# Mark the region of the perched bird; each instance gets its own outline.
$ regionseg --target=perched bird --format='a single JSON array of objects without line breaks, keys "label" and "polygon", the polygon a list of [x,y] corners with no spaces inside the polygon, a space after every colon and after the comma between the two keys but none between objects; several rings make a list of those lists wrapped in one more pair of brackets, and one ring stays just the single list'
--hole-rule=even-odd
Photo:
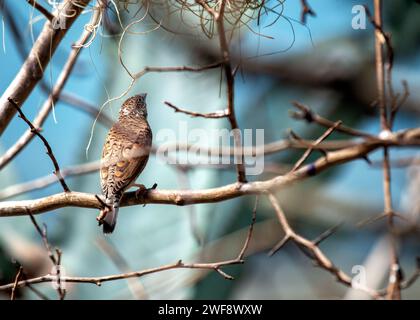
[{"label": "perched bird", "polygon": [[106,200],[105,202],[106,206],[102,209],[98,219],[99,223],[103,225],[103,233],[112,233],[115,227],[120,201],[124,192],[135,183],[135,181],[145,167],[148,160],[152,142],[152,132],[147,120],[146,94],[139,94],[128,99],[123,103],[119,112],[119,117],[117,122],[113,125],[108,134],[103,148],[100,172],[101,184],[102,192]]}]

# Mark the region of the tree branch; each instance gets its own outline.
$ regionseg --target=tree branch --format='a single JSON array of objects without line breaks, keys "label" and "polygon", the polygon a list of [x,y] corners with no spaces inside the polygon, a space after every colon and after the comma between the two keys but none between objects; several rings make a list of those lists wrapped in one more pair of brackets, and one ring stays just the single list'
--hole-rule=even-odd
[{"label": "tree branch", "polygon": [[[79,54],[82,46],[78,45],[74,45],[70,53],[67,61],[62,70],[50,95],[41,108],[33,123],[36,129],[40,128],[50,113],[55,104],[58,100],[61,92],[65,85],[72,71]],[[34,137],[34,133],[30,130],[28,130],[18,139],[16,143],[5,152],[0,158],[0,170],[6,166]],[[83,44],[87,42],[92,32],[89,28],[85,28],[77,44]],[[101,13],[99,6],[94,8],[91,23],[94,23],[99,20]],[[11,98],[18,103],[23,99],[17,100],[12,97],[16,96],[11,94]],[[0,119],[2,119],[1,114],[1,109],[0,112]],[[1,133],[1,123],[0,125],[0,135]]]},{"label": "tree branch", "polygon": [[[185,263],[180,260],[175,263],[140,271],[128,272],[114,275],[99,277],[77,277],[61,276],[59,280],[63,282],[84,283],[92,283],[100,286],[102,283],[116,280],[141,277],[150,274],[173,269],[202,269],[213,270],[219,274],[224,278],[228,280],[233,280],[233,277],[222,270],[222,267],[233,265],[242,264],[244,263],[244,257],[250,241],[252,237],[253,230],[256,219],[256,214],[258,199],[256,199],[255,205],[252,214],[252,218],[250,226],[242,247],[238,255],[235,259],[209,263]],[[0,287],[0,291],[15,288],[22,287],[38,283],[50,282],[57,281],[57,276],[48,274],[40,277],[20,281],[20,277],[17,276],[14,283],[7,284]]]},{"label": "tree branch", "polygon": [[[252,182],[241,184],[235,183],[216,188],[197,190],[149,190],[140,200],[135,192],[124,193],[120,206],[128,206],[148,203],[177,205],[181,206],[199,203],[213,203],[251,194],[259,194],[283,188],[293,183],[318,174],[332,167],[357,159],[361,159],[371,152],[385,145],[389,147],[420,146],[420,128],[393,133],[388,139],[380,141],[369,140],[344,149],[329,152],[328,157],[322,157],[312,163],[306,165],[295,171],[283,176],[277,176],[269,180]],[[102,205],[93,194],[74,192],[56,194],[35,200],[13,201],[0,202],[0,216],[13,216],[26,215],[28,209],[32,214],[37,214],[68,206],[100,209]]]},{"label": "tree branch", "polygon": [[[397,239],[393,232],[394,228],[394,213],[392,204],[391,183],[391,174],[389,158],[389,150],[387,146],[383,147],[383,179],[384,201],[384,212],[388,217],[388,227],[391,237],[391,256],[389,280],[387,291],[387,298],[394,300],[401,300],[401,272],[396,244]],[[381,135],[387,135],[391,133],[389,118],[390,114],[388,109],[386,95],[384,58],[383,53],[384,47],[384,43],[391,40],[384,33],[382,25],[382,0],[374,0],[374,15],[375,37],[375,50],[376,74],[378,97],[380,112]],[[388,72],[392,72],[393,58],[389,57]],[[388,49],[392,47],[388,42]],[[388,53],[394,53],[390,49]],[[389,90],[393,90],[390,86]]]},{"label": "tree branch", "polygon": [[70,190],[65,181],[60,171],[60,168],[56,159],[52,151],[52,149],[45,137],[40,133],[38,129],[36,129],[32,123],[28,120],[22,111],[16,103],[16,102],[9,98],[9,102],[14,106],[19,114],[20,118],[21,118],[27,123],[30,128],[32,133],[40,138],[44,144],[47,150],[47,154],[50,158],[53,164],[55,169],[54,173],[62,186],[65,192],[69,192]]},{"label": "tree branch", "polygon": [[193,117],[200,117],[212,119],[226,118],[228,116],[228,112],[227,110],[223,110],[210,113],[199,113],[186,110],[180,108],[176,106],[169,102],[165,101],[164,104],[173,109],[176,113],[178,112],[183,113],[189,115]]},{"label": "tree branch", "polygon": [[[235,86],[234,81],[234,76],[231,65],[229,45],[227,41],[224,23],[224,14],[227,0],[221,0],[220,8],[217,15],[213,14],[216,22],[219,40],[220,50],[224,61],[223,66],[227,84],[227,97],[228,101],[227,105],[228,111],[228,119],[233,133],[235,149],[242,149],[242,142],[241,135],[235,114],[234,99]],[[236,157],[237,179],[239,183],[246,183],[246,177],[244,155],[242,151]]]},{"label": "tree branch", "polygon": [[[42,189],[57,182],[57,177],[54,173],[46,176],[42,177],[26,182],[21,183],[7,187],[0,191],[0,200],[4,200],[24,193],[37,190]],[[100,166],[100,161],[94,161],[62,169],[60,169],[63,178],[75,176],[82,175],[98,171]]]},{"label": "tree branch", "polygon": [[0,99],[0,137],[17,111],[8,100],[9,96],[20,105],[24,105],[23,104],[35,86],[42,77],[45,69],[59,44],[71,26],[89,2],[89,0],[81,0],[73,1],[67,0],[61,4],[57,13],[56,19],[64,24],[66,28],[60,28],[54,25],[47,19],[41,32],[33,46],[29,55],[16,76],[9,86],[5,91]]},{"label": "tree branch", "polygon": [[[314,122],[324,127],[329,128],[333,126],[336,123],[317,114],[308,107],[301,103],[295,101],[292,103],[294,107],[298,109],[301,112],[291,112],[291,116],[295,119],[300,120],[304,120],[309,123]],[[367,138],[376,138],[373,135],[345,126],[341,123],[335,130],[349,135],[351,136]]]},{"label": "tree branch", "polygon": [[[269,193],[268,197],[277,215],[280,224],[285,234],[283,238],[270,253],[271,255],[278,251],[286,242],[291,241],[297,244],[299,248],[308,250],[310,254],[309,256],[314,260],[319,267],[329,272],[336,277],[337,281],[347,286],[352,287],[352,278],[343,271],[335,266],[329,258],[321,251],[316,242],[307,239],[296,233],[290,225],[279,203],[273,194]],[[377,291],[367,287],[359,287],[358,289],[366,292],[376,299],[380,297]]]}]

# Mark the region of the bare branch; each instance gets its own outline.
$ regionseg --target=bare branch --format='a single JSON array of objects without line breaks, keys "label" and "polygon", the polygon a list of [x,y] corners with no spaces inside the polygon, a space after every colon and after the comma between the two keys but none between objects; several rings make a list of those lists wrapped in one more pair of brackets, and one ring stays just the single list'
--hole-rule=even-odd
[{"label": "bare branch", "polygon": [[169,102],[165,101],[164,104],[171,108],[176,112],[184,113],[193,117],[201,117],[205,118],[214,119],[224,118],[228,116],[228,111],[226,110],[209,113],[199,113],[186,110],[180,108],[176,106]]},{"label": "bare branch", "polygon": [[[386,145],[398,147],[405,146],[420,146],[420,129],[412,129],[391,134],[389,138],[380,142],[367,140],[354,146],[328,153],[328,158],[322,157],[314,162],[304,166],[294,172],[263,181],[258,181],[241,184],[235,183],[216,188],[199,190],[150,190],[139,200],[135,192],[125,193],[122,199],[121,206],[128,206],[148,203],[180,205],[189,205],[199,203],[212,203],[226,200],[249,194],[260,194],[272,190],[278,190],[286,187],[297,181],[303,180],[320,173],[330,168],[353,160],[362,158],[371,152]],[[32,214],[37,214],[68,206],[100,209],[102,205],[93,194],[74,192],[68,192],[32,200],[0,202],[0,216],[11,216],[26,215],[28,209]]]},{"label": "bare branch", "polygon": [[[231,64],[229,46],[226,36],[225,26],[224,25],[226,4],[227,0],[220,0],[219,10],[217,11],[212,8],[204,1],[200,0],[196,0],[197,3],[212,16],[216,24],[218,34],[220,53],[223,59],[223,64],[222,64],[227,84],[227,99],[228,119],[233,131],[234,141],[235,148],[239,150],[242,148],[242,141],[235,113],[234,100],[234,73]],[[241,183],[246,183],[246,177],[243,152],[236,156],[237,179]]]},{"label": "bare branch", "polygon": [[[327,128],[334,126],[335,122],[329,120],[315,113],[315,112],[305,105],[295,101],[291,104],[302,112],[292,112],[291,115],[294,118],[300,120],[305,120],[309,123],[315,122],[316,123]],[[340,124],[336,129],[336,131],[344,133],[352,136],[359,137],[370,138],[375,139],[375,136],[372,135]]]},{"label": "bare branch", "polygon": [[208,65],[196,67],[185,66],[167,67],[151,67],[147,66],[142,70],[133,75],[133,79],[138,79],[145,75],[145,74],[153,72],[157,73],[162,72],[200,72],[217,68],[223,65],[223,61],[215,62]]},{"label": "bare branch", "polygon": [[[355,142],[339,140],[322,142],[315,146],[315,141],[303,140],[296,141],[286,140],[280,140],[263,145],[252,147],[243,147],[244,156],[253,157],[258,157],[264,155],[268,155],[291,149],[300,149],[311,148],[314,150],[335,150],[347,147],[354,146]],[[12,197],[32,191],[42,189],[57,182],[56,176],[53,174],[7,187],[0,191],[0,200],[4,200]],[[61,173],[64,178],[87,174],[98,171],[100,164],[98,160],[61,169]],[[200,147],[204,153],[219,157],[223,157],[234,156],[236,149],[229,147],[214,148],[208,147]],[[156,154],[157,149],[164,148],[160,150],[167,152],[188,152],[193,145],[181,143],[175,143],[151,149],[151,154]],[[282,166],[265,164],[265,168],[272,168],[268,171],[283,173],[288,170]],[[235,165],[215,165],[207,165],[208,168],[225,169]],[[192,165],[187,164],[177,165],[184,168],[195,169]],[[409,158],[400,165],[408,165]],[[207,167],[201,164],[200,168]]]},{"label": "bare branch", "polygon": [[[388,134],[392,128],[389,117],[392,110],[388,110],[386,95],[385,78],[385,72],[383,52],[384,43],[387,45],[388,59],[387,69],[388,69],[389,89],[392,99],[394,99],[392,86],[391,75],[393,64],[393,48],[389,37],[384,31],[382,25],[382,0],[374,0],[374,20],[370,15],[369,11],[367,10],[369,16],[375,28],[375,47],[376,75],[379,105],[380,109],[380,119],[382,134]],[[384,156],[383,163],[383,179],[384,201],[384,211],[388,218],[388,228],[391,235],[391,257],[389,281],[387,291],[387,298],[401,300],[401,268],[399,262],[398,254],[396,246],[396,238],[393,232],[394,226],[394,213],[392,204],[391,183],[391,172],[389,158],[389,150],[387,146],[384,146],[383,151]]]},{"label": "bare branch", "polygon": [[[55,104],[58,100],[61,92],[65,85],[72,71],[79,54],[82,46],[76,45],[72,48],[66,63],[63,68],[50,95],[41,108],[33,123],[36,129],[40,128],[50,113]],[[0,169],[4,168],[34,137],[34,133],[30,130],[28,130],[19,138],[17,142],[4,153],[0,158]],[[91,35],[92,31],[87,28],[85,28],[79,40],[79,44],[83,44],[86,43]],[[101,12],[99,7],[94,9],[91,22],[99,20]],[[14,98],[18,94],[13,94],[5,99],[11,98],[16,102],[21,104],[24,100],[21,98],[18,99]],[[2,129],[1,124],[6,124],[7,119],[5,118],[6,121],[0,121],[0,136]],[[26,72],[35,72],[35,70],[38,65],[32,66],[29,68],[35,68]],[[7,117],[15,115],[9,109]],[[0,103],[0,119],[2,119],[2,115],[1,102]],[[11,102],[5,107],[10,109]],[[4,95],[10,90],[8,88],[1,99],[3,99]],[[85,4],[90,1],[84,0]],[[12,106],[13,110],[16,109]],[[81,9],[77,7],[79,11]],[[24,66],[21,68],[25,68],[25,64]],[[32,84],[35,86],[36,83]]]},{"label": "bare branch", "polygon": [[11,104],[8,100],[9,96],[20,105],[23,104],[35,86],[43,76],[44,71],[56,49],[64,36],[89,2],[89,0],[78,0],[76,5],[75,1],[67,0],[60,5],[56,19],[61,22],[67,27],[63,28],[52,25],[49,20],[46,21],[42,30],[32,48],[31,52],[13,81],[5,91],[0,99],[0,134],[1,136],[16,112],[15,108]]},{"label": "bare branch", "polygon": [[237,259],[239,260],[243,260],[244,257],[247,250],[252,236],[253,230],[256,220],[256,213],[258,205],[259,199],[258,195],[255,200],[255,203],[254,208],[252,214],[252,218],[251,222],[247,235],[246,239],[242,248],[239,254]]},{"label": "bare branch", "polygon": [[[57,178],[55,174],[51,174],[46,176],[39,178],[26,182],[14,185],[7,187],[0,191],[0,200],[4,200],[18,195],[32,191],[39,190],[56,183],[57,182]],[[100,166],[100,162],[98,161],[91,162],[66,168],[60,170],[63,178],[77,176],[86,174],[98,171]]]},{"label": "bare branch", "polygon": [[[335,266],[319,248],[317,244],[297,234],[290,225],[279,203],[273,194],[269,193],[268,197],[276,213],[281,226],[286,235],[277,247],[281,247],[289,240],[297,244],[300,248],[308,250],[310,253],[310,257],[315,261],[318,266],[334,275],[339,282],[347,286],[352,287],[352,278],[343,271]],[[357,288],[366,292],[375,298],[379,298],[380,297],[377,291],[366,287],[361,287]]]},{"label": "bare branch", "polygon": [[[333,125],[333,126],[328,129],[315,141],[314,145],[316,146],[318,145],[330,135],[331,135],[334,130],[343,122],[339,121]],[[311,154],[314,148],[310,147],[309,147],[298,161],[297,161],[292,170],[292,172],[297,170],[297,169],[301,167],[301,166]]]},{"label": "bare branch", "polygon": [[[229,45],[227,41],[224,23],[224,14],[227,0],[221,0],[219,12],[215,15],[213,14],[216,21],[220,48],[224,62],[223,66],[227,84],[227,95],[228,101],[227,105],[228,111],[228,118],[233,132],[235,149],[239,149],[242,148],[242,141],[235,113],[234,100],[234,77],[231,64],[230,57]],[[237,181],[241,183],[246,183],[246,177],[244,155],[242,151],[237,157],[236,161],[237,167]],[[204,5],[200,2],[204,7],[208,10]]]},{"label": "bare branch", "polygon": [[60,274],[61,257],[62,253],[57,247],[54,254],[49,243],[47,235],[47,228],[45,224],[42,230],[34,217],[28,210],[28,214],[36,230],[41,237],[45,248],[50,259],[52,263],[56,268],[57,286],[57,292],[60,300],[63,300],[66,294],[65,289],[63,289],[61,285]]},{"label": "bare branch", "polygon": [[[252,220],[249,228],[248,233],[241,250],[235,259],[209,263],[185,263],[180,260],[175,263],[155,268],[140,271],[128,272],[114,275],[99,277],[76,277],[60,276],[58,273],[57,276],[46,275],[40,277],[19,281],[19,277],[16,277],[15,282],[6,285],[0,286],[0,291],[12,288],[22,287],[39,283],[57,281],[57,277],[61,281],[79,283],[92,283],[99,286],[105,282],[123,279],[138,278],[150,274],[173,269],[200,269],[213,270],[219,274],[224,278],[228,280],[233,280],[233,277],[222,270],[223,267],[245,263],[243,259],[247,248],[251,239],[254,225],[256,218],[256,212],[258,201],[256,198],[255,206],[252,215]],[[60,257],[59,251],[57,251],[58,257]],[[60,260],[58,258],[58,266]]]},{"label": "bare branch", "polygon": [[34,216],[29,211],[28,214],[36,230],[41,237],[45,248],[50,259],[53,265],[57,265],[58,260],[52,251],[47,236],[47,230],[45,225],[44,224],[44,229],[41,229]]},{"label": "bare branch", "polygon": [[54,174],[56,175],[65,192],[69,192],[70,190],[65,181],[60,171],[60,168],[56,159],[48,142],[42,134],[34,126],[26,117],[22,111],[16,103],[16,102],[9,98],[9,102],[15,107],[19,114],[20,118],[21,118],[27,123],[31,130],[32,133],[36,135],[41,139],[45,146],[47,150],[47,154],[50,158],[53,163],[55,170]]},{"label": "bare branch", "polygon": [[23,267],[21,266],[20,266],[15,278],[11,292],[11,295],[10,300],[15,300],[16,290],[18,286],[18,284],[22,276],[23,271]]}]

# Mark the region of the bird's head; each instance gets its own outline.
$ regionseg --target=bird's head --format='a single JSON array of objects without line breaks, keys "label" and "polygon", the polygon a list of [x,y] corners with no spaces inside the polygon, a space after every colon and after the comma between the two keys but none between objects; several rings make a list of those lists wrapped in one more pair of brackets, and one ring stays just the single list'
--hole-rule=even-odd
[{"label": "bird's head", "polygon": [[147,119],[147,110],[146,97],[147,95],[148,94],[145,93],[141,94],[135,95],[127,99],[122,105],[119,113],[120,117],[124,117],[128,116],[133,117],[142,117]]}]

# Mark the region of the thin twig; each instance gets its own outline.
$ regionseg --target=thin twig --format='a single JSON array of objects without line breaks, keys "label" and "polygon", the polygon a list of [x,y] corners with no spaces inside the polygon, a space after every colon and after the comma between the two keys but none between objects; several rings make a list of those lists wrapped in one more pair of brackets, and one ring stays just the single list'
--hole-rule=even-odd
[{"label": "thin twig", "polygon": [[201,117],[205,118],[214,119],[226,118],[228,115],[228,111],[226,110],[218,111],[210,113],[199,113],[186,110],[178,107],[169,102],[165,101],[164,104],[173,109],[177,112],[183,113],[189,115],[193,117]]},{"label": "thin twig", "polygon": [[[352,288],[352,278],[343,271],[334,265],[330,259],[323,253],[314,241],[311,241],[297,234],[290,225],[276,197],[270,192],[268,196],[273,208],[276,213],[280,224],[285,234],[282,239],[276,247],[276,251],[273,250],[269,253],[272,255],[288,241],[292,241],[298,245],[298,247],[307,250],[310,254],[310,256],[318,266],[332,274],[341,283]],[[359,287],[358,289],[364,291],[375,298],[379,298],[379,294],[373,289],[366,287]]]},{"label": "thin twig", "polygon": [[[4,200],[18,195],[33,191],[42,189],[47,187],[58,182],[55,174],[52,174],[29,181],[10,186],[0,190],[0,200]],[[60,170],[63,178],[83,175],[95,172],[99,170],[100,165],[100,161],[93,161],[90,162],[65,168]]]},{"label": "thin twig", "polygon": [[[228,119],[233,133],[235,149],[241,150],[242,146],[242,142],[241,135],[235,114],[234,99],[234,76],[230,59],[230,54],[229,45],[226,37],[226,33],[224,24],[225,18],[225,11],[227,0],[221,0],[219,8],[217,12],[204,1],[198,0],[196,2],[202,6],[213,18],[216,23],[219,41],[220,53],[223,59],[222,64],[227,84],[226,86],[227,94],[227,99]],[[235,156],[235,160],[237,172],[237,179],[239,183],[246,183],[246,176],[243,151],[236,155]]]},{"label": "thin twig", "polygon": [[242,248],[237,258],[239,260],[243,260],[244,257],[247,250],[252,237],[253,230],[256,220],[256,213],[258,205],[259,199],[259,198],[260,197],[256,196],[253,212],[252,210],[252,218],[249,229],[247,235],[246,239]]},{"label": "thin twig", "polygon": [[16,112],[15,108],[11,104],[7,99],[10,98],[22,105],[41,78],[56,49],[64,36],[89,2],[89,0],[80,0],[76,1],[67,1],[60,5],[56,19],[67,28],[53,28],[50,21],[46,21],[43,28],[33,46],[27,58],[14,79],[3,93],[0,99],[0,136],[9,124]]},{"label": "thin twig", "polygon": [[147,66],[142,70],[134,74],[133,77],[134,79],[138,79],[144,76],[145,74],[153,72],[155,73],[166,72],[200,72],[217,68],[223,65],[223,61],[218,61],[220,62],[216,62],[203,66],[194,67],[188,66],[164,67],[151,67]]},{"label": "thin twig", "polygon": [[10,300],[15,300],[16,290],[19,282],[22,276],[23,268],[24,267],[20,266],[15,278],[11,292]]},{"label": "thin twig", "polygon": [[[389,44],[389,40],[382,28],[382,0],[374,0],[374,15],[375,37],[375,52],[378,98],[380,110],[380,121],[382,133],[386,133],[391,132],[389,120],[389,111],[387,107],[384,71],[383,44],[388,41],[388,54],[392,54],[388,59],[388,67],[391,71],[393,63],[393,57],[392,45]],[[394,215],[392,203],[391,184],[391,175],[389,159],[389,150],[387,146],[383,147],[383,179],[384,201],[384,211],[388,216],[388,222],[391,238],[391,257],[389,281],[387,291],[387,298],[394,300],[395,299],[399,300],[401,297],[401,272],[396,244],[396,238],[393,232],[394,226]]]},{"label": "thin twig", "polygon": [[313,240],[311,241],[316,245],[318,245],[325,240],[331,236],[341,227],[343,223],[341,222],[336,225],[328,229]]},{"label": "thin twig", "polygon": [[[313,122],[318,124],[327,128],[334,126],[335,122],[327,119],[319,115],[312,110],[307,106],[301,103],[295,101],[292,102],[293,106],[300,110],[300,112],[292,112],[291,115],[294,118],[300,120],[304,120],[311,124]],[[336,129],[336,131],[357,137],[369,138],[374,139],[378,139],[372,135],[346,126],[341,123]]]},{"label": "thin twig", "polygon": [[42,240],[45,248],[50,259],[53,265],[57,265],[57,259],[54,255],[51,249],[47,236],[47,230],[45,225],[43,230],[41,228],[37,222],[33,214],[28,211],[28,214],[36,230],[41,237]]},{"label": "thin twig", "polygon": [[[219,40],[220,49],[224,62],[223,66],[224,72],[226,78],[227,86],[228,110],[228,117],[233,133],[235,149],[239,149],[242,148],[242,142],[241,135],[235,113],[234,98],[235,88],[234,81],[234,77],[231,66],[229,45],[227,41],[224,24],[224,14],[227,0],[221,0],[220,8],[218,14],[214,16],[216,22]],[[246,183],[246,176],[244,158],[243,152],[240,152],[240,154],[236,156],[237,174],[237,181],[241,183]]]},{"label": "thin twig", "polygon": [[[333,126],[329,128],[316,140],[314,144],[315,146],[319,145],[322,141],[328,138],[337,127],[341,125],[342,121],[337,121]],[[295,164],[292,170],[291,171],[293,172],[300,168],[301,166],[311,154],[313,150],[312,146],[305,151],[305,152],[301,157]]]},{"label": "thin twig", "polygon": [[62,253],[60,249],[56,248],[57,263],[56,264],[56,280],[57,290],[59,297],[60,300],[64,300],[66,293],[65,287],[64,289],[62,285],[61,265],[61,259]]},{"label": "thin twig", "polygon": [[45,137],[40,133],[38,129],[37,130],[31,122],[31,121],[27,119],[23,112],[19,107],[15,101],[13,99],[9,98],[9,102],[14,106],[19,114],[20,118],[26,122],[30,128],[32,133],[39,137],[41,139],[45,146],[47,150],[47,154],[50,158],[54,166],[55,170],[54,174],[56,175],[65,192],[69,192],[70,190],[65,181],[60,171],[60,168],[56,159],[52,151],[52,149]]},{"label": "thin twig", "polygon": [[61,276],[61,258],[62,254],[61,249],[55,248],[55,255],[53,252],[49,243],[47,233],[47,228],[45,224],[42,230],[34,217],[28,210],[28,214],[36,230],[41,237],[45,248],[50,259],[52,263],[55,266],[56,272],[57,292],[60,300],[64,299],[66,292],[62,287],[60,278]]},{"label": "thin twig", "polygon": [[[32,122],[36,129],[41,127],[54,107],[60,96],[62,90],[71,74],[78,57],[83,44],[87,42],[92,34],[92,30],[85,27],[78,41],[78,45],[73,46],[66,62],[49,96]],[[4,168],[9,163],[21,152],[34,137],[34,133],[30,130],[27,130],[0,158],[0,169]],[[100,19],[101,10],[94,8],[90,23],[93,24]],[[13,97],[16,95],[11,95],[7,98],[11,98],[16,102],[18,102],[21,106],[24,100],[19,98],[20,99]],[[31,67],[30,72],[35,73],[34,69],[39,68],[37,60],[36,63],[36,67]],[[51,39],[49,37],[46,41],[50,43]],[[10,114],[15,115],[15,108],[13,108],[13,113]],[[83,0],[84,3],[89,2],[88,0]],[[100,2],[98,2],[96,6],[100,6]],[[1,124],[3,120],[0,124],[0,135],[1,133]],[[0,120],[1,118],[1,107],[0,109]],[[52,54],[49,50],[48,54]],[[74,12],[71,13],[73,16]]]}]

